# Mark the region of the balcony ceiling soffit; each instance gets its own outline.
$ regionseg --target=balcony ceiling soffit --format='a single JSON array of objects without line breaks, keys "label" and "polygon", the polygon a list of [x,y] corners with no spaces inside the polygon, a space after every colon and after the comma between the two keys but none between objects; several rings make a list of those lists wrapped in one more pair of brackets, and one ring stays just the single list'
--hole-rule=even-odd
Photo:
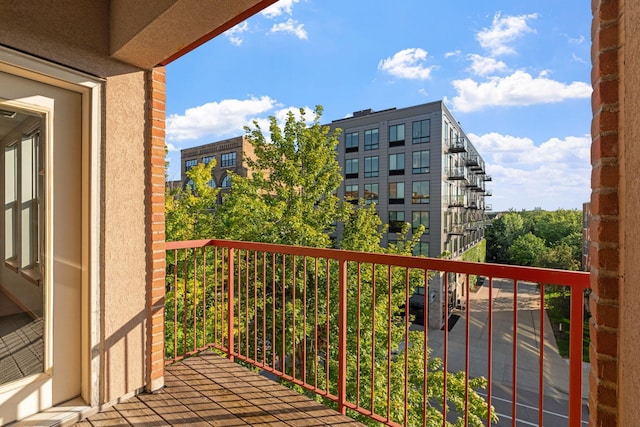
[{"label": "balcony ceiling soffit", "polygon": [[145,0],[112,0],[111,5],[111,18],[110,51],[112,57],[147,70],[157,65],[165,65],[262,10],[277,0],[160,0],[152,2]]}]

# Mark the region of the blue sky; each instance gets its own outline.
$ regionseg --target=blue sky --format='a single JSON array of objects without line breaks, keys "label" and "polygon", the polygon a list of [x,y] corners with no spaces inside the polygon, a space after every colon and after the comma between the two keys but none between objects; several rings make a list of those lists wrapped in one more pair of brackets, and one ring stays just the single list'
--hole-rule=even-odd
[{"label": "blue sky", "polygon": [[419,0],[389,1],[283,0],[167,66],[167,140],[169,148],[169,179],[179,179],[180,149],[243,134],[243,126],[254,120],[264,124],[269,116],[284,117],[290,109],[324,107],[324,124],[363,109],[401,108],[443,99],[487,163],[487,170],[493,176],[491,204],[494,210],[578,208],[590,198],[590,122],[591,118],[590,7],[583,0],[491,1],[457,0],[438,2]]}]

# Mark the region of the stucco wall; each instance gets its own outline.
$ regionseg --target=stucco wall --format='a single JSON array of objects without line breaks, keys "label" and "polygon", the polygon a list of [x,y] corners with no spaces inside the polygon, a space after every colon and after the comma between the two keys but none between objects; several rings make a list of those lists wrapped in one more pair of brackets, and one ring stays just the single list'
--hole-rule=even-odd
[{"label": "stucco wall", "polygon": [[65,1],[62,5],[58,2],[44,2],[36,0],[22,0],[14,2],[0,2],[0,44],[13,48],[101,77],[135,71],[134,67],[109,58],[109,1],[81,0]]},{"label": "stucco wall", "polygon": [[145,373],[146,311],[145,180],[145,140],[146,136],[145,119],[145,72],[141,71],[108,78],[105,85],[104,114],[103,178],[102,182],[103,200],[103,285],[104,355],[103,388],[101,392],[101,402],[107,402],[143,386]]},{"label": "stucco wall", "polygon": [[125,394],[138,390],[145,386],[147,330],[147,286],[150,250],[147,246],[145,219],[147,214],[146,174],[148,170],[148,159],[145,155],[145,142],[151,137],[146,118],[147,106],[147,72],[109,57],[109,1],[75,0],[61,4],[26,0],[19,2],[0,2],[0,44],[23,51],[74,69],[105,78],[101,116],[103,134],[100,143],[100,175],[101,209],[100,282],[90,285],[99,288],[100,301],[95,309],[100,309],[102,325],[91,325],[100,329],[101,347],[89,349],[88,354],[100,355],[100,373],[94,373],[93,381],[100,379],[98,399],[100,403],[110,402]]}]

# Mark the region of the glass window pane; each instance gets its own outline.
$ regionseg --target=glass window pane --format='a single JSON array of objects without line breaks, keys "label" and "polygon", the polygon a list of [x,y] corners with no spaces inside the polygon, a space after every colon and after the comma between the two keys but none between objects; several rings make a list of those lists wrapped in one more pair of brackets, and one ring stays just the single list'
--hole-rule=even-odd
[{"label": "glass window pane", "polygon": [[412,204],[424,204],[429,203],[429,181],[414,181],[412,188]]}]

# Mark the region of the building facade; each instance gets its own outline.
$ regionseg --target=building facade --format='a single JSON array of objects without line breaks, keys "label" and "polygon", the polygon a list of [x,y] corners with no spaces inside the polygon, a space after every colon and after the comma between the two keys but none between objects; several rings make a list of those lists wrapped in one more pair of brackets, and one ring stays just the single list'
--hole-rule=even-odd
[{"label": "building facade", "polygon": [[209,184],[212,188],[221,188],[221,192],[218,196],[220,201],[223,196],[225,191],[229,189],[231,185],[231,179],[229,172],[245,177],[250,174],[247,164],[246,159],[253,157],[253,146],[248,142],[244,136],[240,136],[203,145],[189,148],[181,150],[181,179],[182,187],[185,188],[192,184],[186,174],[191,168],[201,163],[208,164],[212,161],[215,162],[213,167]]},{"label": "building facade", "polygon": [[455,258],[482,240],[484,236],[485,213],[490,207],[484,199],[492,193],[486,189],[486,182],[492,179],[486,173],[484,160],[441,100],[429,103],[400,109],[394,108],[377,112],[366,110],[355,112],[352,117],[333,121],[329,127],[343,129],[337,155],[344,172],[344,181],[337,195],[355,202],[362,197],[368,203],[375,203],[382,221],[390,225],[382,244],[395,243],[403,223],[411,223],[411,233],[422,224],[426,230],[413,254],[434,257],[445,255]]}]

